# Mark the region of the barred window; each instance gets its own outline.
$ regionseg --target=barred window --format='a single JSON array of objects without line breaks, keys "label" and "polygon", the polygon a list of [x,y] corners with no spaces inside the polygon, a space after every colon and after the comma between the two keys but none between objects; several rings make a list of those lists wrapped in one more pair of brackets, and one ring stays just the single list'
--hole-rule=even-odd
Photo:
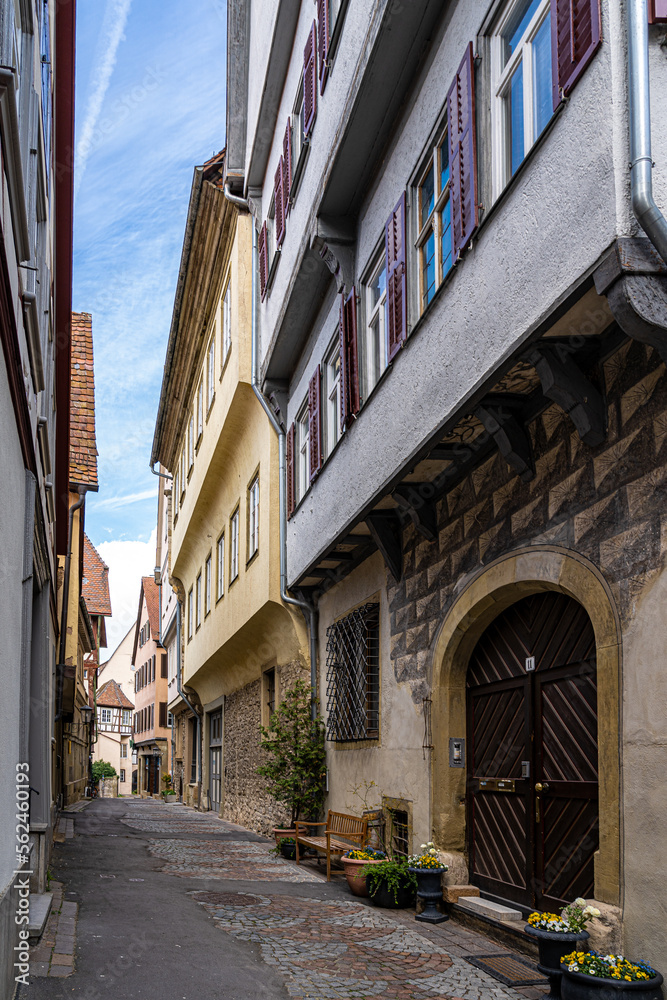
[{"label": "barred window", "polygon": [[379,732],[379,603],[369,603],[331,625],[327,630],[327,704],[328,720],[327,739],[337,742],[378,738]]}]

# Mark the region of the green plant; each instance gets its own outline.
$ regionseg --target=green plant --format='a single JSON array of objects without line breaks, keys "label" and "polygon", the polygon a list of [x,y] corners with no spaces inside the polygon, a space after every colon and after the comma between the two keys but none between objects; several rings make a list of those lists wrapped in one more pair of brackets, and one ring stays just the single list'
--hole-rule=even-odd
[{"label": "green plant", "polygon": [[111,763],[101,760],[93,762],[92,767],[93,784],[97,785],[102,778],[117,776],[117,772]]},{"label": "green plant", "polygon": [[585,930],[587,924],[594,918],[600,916],[600,910],[587,904],[585,900],[579,897],[571,904],[562,908],[560,915],[547,912],[532,912],[528,918],[528,924],[535,928],[556,932],[578,933]]},{"label": "green plant", "polygon": [[261,738],[260,746],[268,761],[257,769],[258,774],[267,779],[267,790],[277,802],[284,804],[291,811],[290,823],[292,827],[302,814],[308,819],[315,820],[320,816],[325,794],[324,783],[326,772],[324,736],[324,725],[321,717],[311,720],[311,707],[310,690],[301,680],[297,680],[273,715],[267,728],[260,726]]},{"label": "green plant", "polygon": [[162,780],[165,786],[164,791],[169,793],[172,789],[172,779],[171,774],[167,773],[162,776]]},{"label": "green plant", "polygon": [[373,860],[386,860],[386,854],[382,851],[376,850],[369,847],[361,849],[350,849],[342,856],[351,860],[364,860],[368,861]]},{"label": "green plant", "polygon": [[281,854],[281,846],[294,845],[295,843],[295,839],[291,837],[284,837],[279,839],[279,840],[275,847],[268,852],[277,856]]},{"label": "green plant", "polygon": [[388,889],[393,892],[395,902],[398,902],[398,893],[402,888],[412,887],[416,892],[417,888],[416,876],[408,870],[408,859],[388,859],[373,865],[368,865],[361,869],[360,875],[366,877],[366,884],[370,895],[375,896],[382,882],[386,883]]},{"label": "green plant", "polygon": [[408,860],[409,866],[413,868],[425,870],[439,870],[441,869],[448,870],[448,866],[441,863],[438,858],[433,842],[429,842],[420,846],[421,854],[410,856]]},{"label": "green plant", "polygon": [[645,962],[632,963],[621,955],[608,954],[604,956],[589,952],[574,952],[563,957],[562,961],[567,967],[569,972],[576,972],[594,977],[635,982],[650,980],[656,976],[655,970]]}]

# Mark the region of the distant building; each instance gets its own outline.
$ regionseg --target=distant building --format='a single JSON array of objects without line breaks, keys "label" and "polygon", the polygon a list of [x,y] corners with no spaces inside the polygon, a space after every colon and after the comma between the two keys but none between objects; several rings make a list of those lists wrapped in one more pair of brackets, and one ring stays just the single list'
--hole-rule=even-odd
[{"label": "distant building", "polygon": [[105,621],[112,613],[109,588],[108,568],[87,535],[84,534],[84,550],[82,592],[91,621],[96,648],[84,658],[84,684],[88,693],[90,706],[94,705],[101,649],[107,646],[106,626]]},{"label": "distant building", "polygon": [[96,702],[97,740],[95,748],[95,758],[112,764],[119,776],[118,785],[118,795],[130,795],[132,790],[132,748],[131,744],[134,704],[122,691],[119,684],[113,679],[109,679],[98,689]]},{"label": "distant building", "polygon": [[135,669],[135,697],[134,740],[138,758],[138,791],[142,794],[155,795],[163,790],[162,776],[170,772],[170,730],[167,724],[167,655],[160,640],[159,588],[153,577],[142,577],[133,648],[133,662]]},{"label": "distant building", "polygon": [[[121,694],[134,706],[134,668],[132,661],[135,628],[133,624],[107,661],[98,668],[97,681],[98,698],[103,687],[112,681],[116,684]],[[128,786],[127,792],[132,791],[132,772],[136,771],[137,761],[136,752],[131,745],[127,757],[120,758],[124,761],[122,767],[127,773],[126,781]],[[105,754],[107,745],[102,745],[99,737],[100,731],[97,727],[95,740],[92,750],[93,761],[100,760],[110,760]],[[125,794],[123,787],[119,780],[119,794]],[[130,744],[132,744],[132,733],[130,733]],[[120,769],[114,764],[118,772]]]}]

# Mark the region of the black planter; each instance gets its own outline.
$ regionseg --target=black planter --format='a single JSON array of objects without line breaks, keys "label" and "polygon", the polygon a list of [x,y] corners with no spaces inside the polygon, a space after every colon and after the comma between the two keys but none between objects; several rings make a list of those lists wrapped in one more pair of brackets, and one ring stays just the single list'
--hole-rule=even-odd
[{"label": "black planter", "polygon": [[442,902],[443,897],[441,879],[442,875],[447,869],[443,867],[436,869],[429,869],[409,868],[410,872],[416,876],[418,885],[416,897],[424,902],[424,911],[414,916],[417,921],[432,923],[440,923],[449,919],[448,915],[441,912],[438,908],[438,903]]},{"label": "black planter", "polygon": [[658,974],[651,980],[634,982],[629,983],[610,979],[600,979],[583,974],[566,971],[566,966],[562,965],[562,982],[561,987],[563,1000],[663,1000],[661,985],[663,981],[662,975]]},{"label": "black planter", "polygon": [[548,977],[550,985],[550,993],[545,995],[552,998],[561,998],[561,981],[562,977],[561,962],[563,956],[577,949],[579,944],[584,944],[589,938],[589,934],[585,931],[569,933],[549,931],[526,925],[524,931],[537,940],[539,952],[539,960],[538,969]]},{"label": "black planter", "polygon": [[415,888],[410,884],[401,885],[395,893],[393,886],[389,887],[386,880],[382,879],[378,884],[375,892],[370,895],[371,900],[377,905],[386,908],[401,909],[413,907],[415,902]]},{"label": "black planter", "polygon": [[280,852],[283,857],[288,860],[295,860],[296,856],[296,846],[295,842],[290,844],[280,844]]}]

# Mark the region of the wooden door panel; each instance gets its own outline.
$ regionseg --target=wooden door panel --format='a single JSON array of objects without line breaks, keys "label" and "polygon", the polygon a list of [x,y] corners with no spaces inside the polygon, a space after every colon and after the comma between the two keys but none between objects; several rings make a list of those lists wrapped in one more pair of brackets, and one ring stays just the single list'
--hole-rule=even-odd
[{"label": "wooden door panel", "polygon": [[473,697],[473,775],[477,777],[489,777],[508,778],[521,776],[521,761],[525,754],[525,703],[523,687],[505,691],[495,691]]},{"label": "wooden door panel", "polygon": [[537,880],[541,890],[537,895],[541,905],[555,907],[579,897],[588,898],[594,896],[594,854],[599,845],[598,805],[596,799],[587,798],[560,797],[551,791],[542,798],[542,850],[538,852]]},{"label": "wooden door panel", "polygon": [[550,781],[583,782],[598,782],[597,715],[597,694],[596,677],[589,664],[585,664],[587,670],[572,677],[564,677],[551,682],[548,677],[541,679],[541,778]]},{"label": "wooden door panel", "polygon": [[473,842],[474,846],[473,869],[478,885],[481,880],[490,879],[505,886],[526,890],[526,872],[527,848],[525,803],[522,796],[491,792],[475,795],[473,809]]}]

